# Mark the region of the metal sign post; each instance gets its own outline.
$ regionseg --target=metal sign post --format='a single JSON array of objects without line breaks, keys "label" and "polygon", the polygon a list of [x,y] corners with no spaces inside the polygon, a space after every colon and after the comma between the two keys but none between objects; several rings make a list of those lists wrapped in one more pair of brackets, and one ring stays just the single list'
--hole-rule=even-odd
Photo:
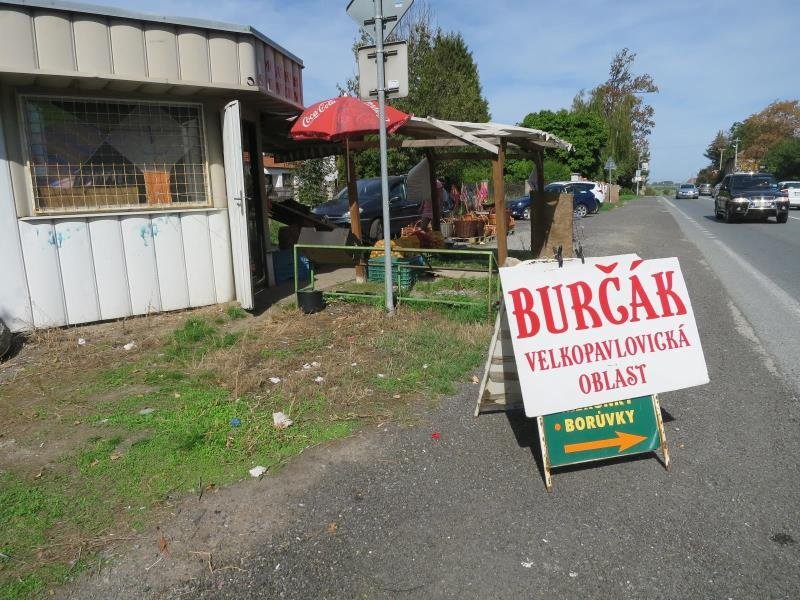
[{"label": "metal sign post", "polygon": [[[391,236],[391,224],[389,206],[387,143],[385,108],[386,95],[384,53],[384,40],[394,29],[399,21],[412,4],[414,0],[351,0],[346,9],[349,15],[372,36],[376,44],[377,82],[377,90],[379,109],[379,128],[383,217],[383,227],[385,270],[385,301],[387,313],[391,316],[395,314],[392,271]],[[384,1],[387,5],[387,9],[384,13]],[[371,19],[369,8],[373,9]]]},{"label": "metal sign post", "polygon": [[383,222],[385,269],[385,300],[387,313],[391,316],[395,312],[393,292],[391,239],[391,226],[389,200],[388,175],[387,136],[385,118],[385,103],[384,52],[382,31],[383,27],[382,0],[375,0],[374,4],[375,8],[376,44],[377,86],[379,109],[379,123],[381,180],[383,215]]},{"label": "metal sign post", "polygon": [[605,168],[608,172],[608,179],[609,187],[611,184],[611,171],[615,169],[616,169],[616,164],[613,158],[609,157],[605,164]]}]

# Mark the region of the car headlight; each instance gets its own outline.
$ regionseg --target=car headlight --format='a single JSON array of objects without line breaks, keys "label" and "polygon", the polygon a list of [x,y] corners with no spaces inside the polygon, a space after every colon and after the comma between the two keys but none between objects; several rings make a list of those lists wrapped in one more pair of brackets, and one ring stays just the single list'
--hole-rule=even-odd
[{"label": "car headlight", "polygon": [[750,201],[747,198],[743,197],[736,197],[732,199],[733,202],[737,202],[746,203]]}]

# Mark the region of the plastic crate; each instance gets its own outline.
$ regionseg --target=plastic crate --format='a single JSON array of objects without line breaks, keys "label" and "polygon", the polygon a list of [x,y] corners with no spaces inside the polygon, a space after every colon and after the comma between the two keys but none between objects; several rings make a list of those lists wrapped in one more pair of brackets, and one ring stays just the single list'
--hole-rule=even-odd
[{"label": "plastic crate", "polygon": [[[408,259],[392,257],[392,277],[393,283],[405,289],[411,288],[416,281],[418,273],[417,269],[408,267],[421,266],[424,264],[421,255],[412,259]],[[367,281],[382,282],[385,280],[385,264],[384,257],[379,257],[368,260]]]},{"label": "plastic crate", "polygon": [[[274,271],[276,284],[279,284],[288,281],[294,280],[294,252],[292,248],[288,250],[282,250],[271,253],[272,257]],[[302,282],[310,280],[310,265],[308,259],[303,256],[298,256],[298,279]]]}]

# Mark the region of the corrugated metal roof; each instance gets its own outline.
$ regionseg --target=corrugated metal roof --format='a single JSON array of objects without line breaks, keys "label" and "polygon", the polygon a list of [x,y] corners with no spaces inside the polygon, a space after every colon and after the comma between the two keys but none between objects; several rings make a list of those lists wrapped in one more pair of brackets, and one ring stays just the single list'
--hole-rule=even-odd
[{"label": "corrugated metal roof", "polygon": [[216,21],[182,17],[162,16],[105,6],[57,0],[0,0],[0,5],[13,5],[103,16],[149,22],[160,23],[252,35],[272,46],[303,66],[303,62],[300,58],[253,27]]}]

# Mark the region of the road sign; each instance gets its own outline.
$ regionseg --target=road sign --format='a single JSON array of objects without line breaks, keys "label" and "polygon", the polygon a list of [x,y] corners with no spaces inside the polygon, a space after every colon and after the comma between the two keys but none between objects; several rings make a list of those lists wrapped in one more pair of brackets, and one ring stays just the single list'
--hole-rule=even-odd
[{"label": "road sign", "polygon": [[542,272],[528,264],[501,268],[500,273],[517,371],[526,415],[532,417],[704,384],[709,381],[707,369],[689,295],[677,258],[648,260],[612,260]]},{"label": "road sign", "polygon": [[372,40],[377,42],[377,33],[375,29],[375,2],[383,2],[382,6],[384,19],[383,36],[385,40],[394,30],[400,20],[413,4],[413,0],[351,0],[345,10],[358,25],[365,30]]},{"label": "road sign", "polygon": [[639,397],[545,416],[537,418],[546,488],[551,492],[553,487],[551,472],[552,468],[650,452],[661,448],[664,468],[669,469],[670,461],[659,403],[657,395]]},{"label": "road sign", "polygon": [[617,166],[613,158],[609,157],[606,162],[605,165],[605,170],[608,171],[614,170],[618,167]]},{"label": "road sign", "polygon": [[635,177],[640,179],[642,171],[637,169],[635,172]]},{"label": "road sign", "polygon": [[653,451],[662,445],[655,408],[651,395],[543,416],[544,430],[550,466],[555,467]]},{"label": "road sign", "polygon": [[648,162],[645,162],[641,163],[641,169],[644,171],[648,171],[649,169],[649,164]]},{"label": "road sign", "polygon": [[[386,98],[402,98],[408,96],[408,60],[407,41],[384,44],[384,73]],[[377,71],[376,67],[377,55],[376,46],[364,46],[359,48],[358,53],[359,87],[359,97],[364,100],[375,100],[378,94],[377,87]]]}]

